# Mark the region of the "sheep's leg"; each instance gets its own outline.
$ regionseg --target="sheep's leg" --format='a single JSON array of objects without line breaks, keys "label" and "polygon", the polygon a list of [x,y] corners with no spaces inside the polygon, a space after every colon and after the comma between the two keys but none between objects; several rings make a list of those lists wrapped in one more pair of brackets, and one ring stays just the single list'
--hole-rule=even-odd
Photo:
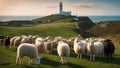
[{"label": "sheep's leg", "polygon": [[92,55],[90,55],[90,61],[92,61]]},{"label": "sheep's leg", "polygon": [[16,56],[16,64],[18,64],[19,58],[20,57]]},{"label": "sheep's leg", "polygon": [[110,56],[109,54],[110,57],[110,60],[112,60],[112,54],[110,52]]},{"label": "sheep's leg", "polygon": [[64,63],[64,57],[61,57],[61,61],[63,65]]},{"label": "sheep's leg", "polygon": [[21,65],[22,62],[22,58],[20,56],[19,58],[19,64]]},{"label": "sheep's leg", "polygon": [[80,54],[78,54],[77,58],[80,58]]},{"label": "sheep's leg", "polygon": [[82,58],[82,54],[80,54],[80,60]]},{"label": "sheep's leg", "polygon": [[95,61],[95,55],[93,55],[93,61]]},{"label": "sheep's leg", "polygon": [[31,63],[33,63],[33,60],[31,58]]},{"label": "sheep's leg", "polygon": [[64,61],[67,65],[67,61],[65,56],[64,59]]},{"label": "sheep's leg", "polygon": [[78,59],[79,57],[79,53],[77,57]]},{"label": "sheep's leg", "polygon": [[31,58],[29,58],[29,60],[28,64],[31,64]]}]

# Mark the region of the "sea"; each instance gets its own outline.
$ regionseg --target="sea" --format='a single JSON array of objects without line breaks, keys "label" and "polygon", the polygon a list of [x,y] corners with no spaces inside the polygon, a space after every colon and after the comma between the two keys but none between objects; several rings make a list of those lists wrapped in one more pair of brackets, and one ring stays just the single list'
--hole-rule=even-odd
[{"label": "sea", "polygon": [[[43,17],[44,16],[0,16],[0,21],[5,21],[18,20],[31,20]],[[94,23],[102,21],[111,21],[120,20],[120,16],[88,16]]]}]

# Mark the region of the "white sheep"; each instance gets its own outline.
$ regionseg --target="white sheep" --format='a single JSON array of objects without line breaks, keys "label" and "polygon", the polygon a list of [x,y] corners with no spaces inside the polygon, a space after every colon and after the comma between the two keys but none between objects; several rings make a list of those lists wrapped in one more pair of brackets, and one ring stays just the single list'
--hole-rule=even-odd
[{"label": "white sheep", "polygon": [[87,50],[90,55],[90,62],[91,60],[95,61],[95,56],[98,55],[104,55],[104,47],[102,43],[102,42],[97,41],[97,42],[92,41],[94,40],[89,40],[88,44],[87,45]]},{"label": "white sheep", "polygon": [[32,61],[32,59],[35,59],[38,65],[39,63],[40,65],[40,58],[38,54],[38,51],[35,45],[27,43],[22,43],[24,44],[20,44],[17,49],[16,63],[17,65],[19,60],[19,64],[21,65],[22,63],[22,59],[24,56],[28,56],[30,58],[29,63],[29,65]]},{"label": "white sheep", "polygon": [[55,37],[54,40],[51,41],[53,45],[53,49],[54,47],[56,49],[58,45],[58,42],[62,40],[62,37]]},{"label": "white sheep", "polygon": [[21,39],[21,43],[32,43],[32,39],[28,37],[24,37]]},{"label": "white sheep", "polygon": [[19,46],[21,42],[22,37],[21,36],[17,37],[14,41],[14,46]]},{"label": "white sheep", "polygon": [[51,41],[51,42],[53,46],[53,49],[56,49],[58,45],[58,42],[54,40]]},{"label": "white sheep", "polygon": [[52,40],[46,40],[48,41],[44,42],[45,49],[49,51],[50,53],[53,49],[53,45],[51,41]]},{"label": "white sheep", "polygon": [[81,40],[79,40],[76,38],[75,38],[74,42],[74,46],[73,49],[74,47],[74,51],[78,56],[76,57],[81,58],[82,58],[82,54],[84,54],[85,50],[85,49]]},{"label": "white sheep", "polygon": [[35,40],[35,44],[37,48],[39,53],[45,53],[46,49],[44,45],[44,39],[39,37]]},{"label": "white sheep", "polygon": [[13,46],[14,44],[15,39],[19,36],[15,36],[11,38],[10,41],[10,46]]},{"label": "white sheep", "polygon": [[61,64],[67,63],[66,57],[68,57],[70,53],[70,49],[68,44],[64,43],[63,41],[59,41],[57,48],[57,52],[58,54],[61,58],[61,60],[59,60],[63,63]]},{"label": "white sheep", "polygon": [[52,40],[51,36],[47,36],[44,40],[46,41],[51,40]]},{"label": "white sheep", "polygon": [[34,35],[36,36],[32,36],[32,43],[35,43],[35,41],[38,37],[38,35]]},{"label": "white sheep", "polygon": [[67,40],[67,42],[70,48],[72,49],[74,44],[74,38],[71,38]]}]

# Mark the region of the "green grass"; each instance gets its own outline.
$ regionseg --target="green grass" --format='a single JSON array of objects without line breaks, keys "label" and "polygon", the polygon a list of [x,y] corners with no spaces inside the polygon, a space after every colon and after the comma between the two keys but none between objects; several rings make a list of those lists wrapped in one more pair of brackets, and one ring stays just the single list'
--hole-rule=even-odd
[{"label": "green grass", "polygon": [[4,26],[0,26],[0,31],[1,35],[7,36],[11,36],[11,37],[19,35],[38,35],[42,37],[50,36],[54,37],[59,36],[61,36],[65,38],[73,37],[77,35],[77,31],[76,33],[74,25],[73,23],[51,23],[47,24],[41,24],[33,26],[25,27],[18,27],[6,26],[8,27]]},{"label": "green grass", "polygon": [[[5,46],[0,45],[0,68],[14,68],[12,67],[17,68],[57,68],[55,67],[60,68],[120,68],[120,46],[119,46],[120,44],[115,43],[117,44],[115,44],[116,49],[114,55],[113,60],[108,60],[105,56],[104,58],[100,57],[96,57],[96,61],[92,62],[94,61],[89,61],[89,56],[84,55],[83,58],[84,59],[80,59],[76,58],[77,55],[75,54],[73,50],[71,50],[70,55],[71,56],[67,58],[68,62],[68,64],[61,64],[60,61],[60,57],[58,55],[56,50],[55,49],[51,52],[53,53],[46,54],[42,54],[43,57],[41,59],[41,63],[42,64],[38,65],[34,63],[29,65],[28,62],[28,57],[24,57],[23,60],[23,64],[21,65],[16,65],[15,61],[16,57],[16,49],[13,47],[9,49],[6,50],[4,47]],[[40,56],[42,55],[40,54],[39,54]]]}]

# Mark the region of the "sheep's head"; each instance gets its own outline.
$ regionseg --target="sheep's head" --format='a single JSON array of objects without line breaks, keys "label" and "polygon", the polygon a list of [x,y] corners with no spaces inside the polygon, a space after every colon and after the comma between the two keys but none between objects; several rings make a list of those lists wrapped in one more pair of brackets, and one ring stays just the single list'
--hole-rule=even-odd
[{"label": "sheep's head", "polygon": [[44,40],[40,40],[40,45],[44,46],[42,45],[44,45]]},{"label": "sheep's head", "polygon": [[36,60],[37,64],[40,64],[40,57],[36,57]]},{"label": "sheep's head", "polygon": [[94,41],[92,41],[92,40],[88,42],[88,45],[91,49],[92,48]]},{"label": "sheep's head", "polygon": [[59,41],[58,44],[60,44],[65,43],[63,41]]}]

